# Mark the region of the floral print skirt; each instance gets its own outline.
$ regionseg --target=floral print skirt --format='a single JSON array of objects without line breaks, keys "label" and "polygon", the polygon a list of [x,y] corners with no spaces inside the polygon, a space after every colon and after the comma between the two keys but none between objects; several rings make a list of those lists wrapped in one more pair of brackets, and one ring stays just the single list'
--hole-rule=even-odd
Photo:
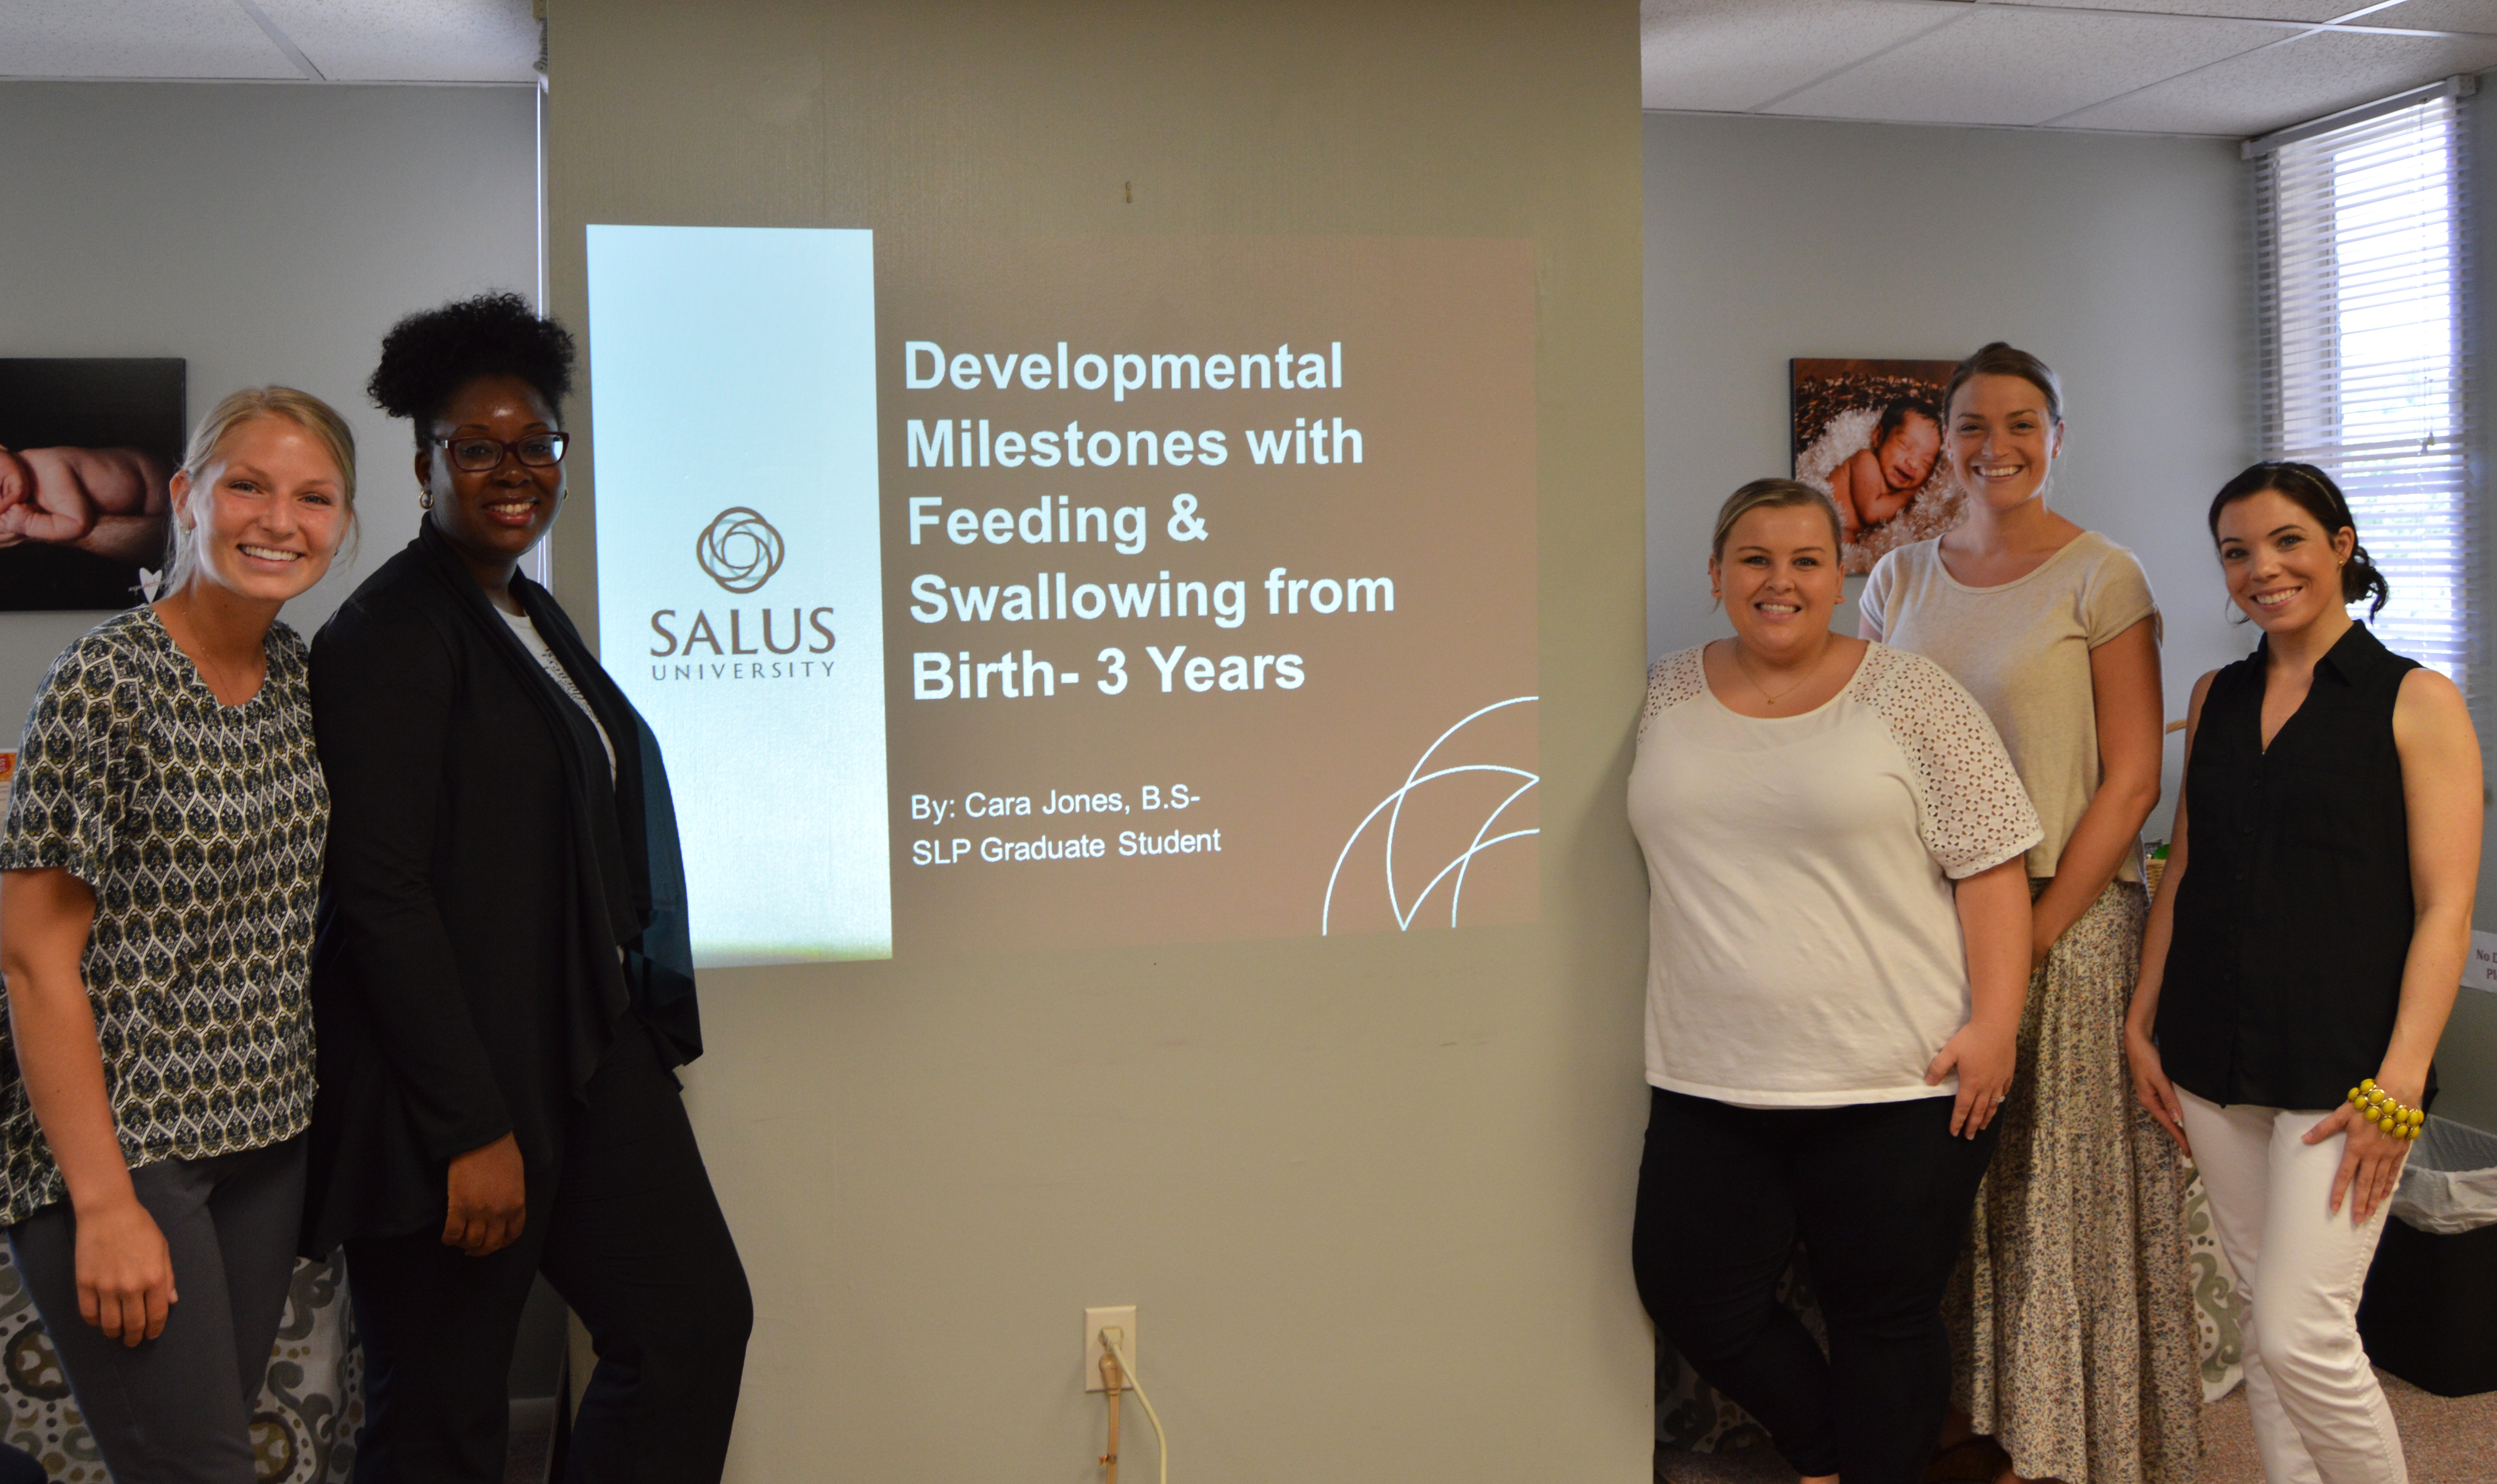
[{"label": "floral print skirt", "polygon": [[2001,1114],[2001,1140],[1973,1215],[1969,1247],[1944,1304],[1954,1350],[1954,1395],[1979,1433],[1995,1437],[2023,1477],[2075,1484],[2189,1484],[2198,1469],[2204,1335],[2196,1305],[2197,1264],[2187,1210],[2192,1167],[2134,1098],[2121,1039],[2135,980],[2148,905],[2140,885],[2115,881],[2055,946],[2029,987],[2014,1082]]}]

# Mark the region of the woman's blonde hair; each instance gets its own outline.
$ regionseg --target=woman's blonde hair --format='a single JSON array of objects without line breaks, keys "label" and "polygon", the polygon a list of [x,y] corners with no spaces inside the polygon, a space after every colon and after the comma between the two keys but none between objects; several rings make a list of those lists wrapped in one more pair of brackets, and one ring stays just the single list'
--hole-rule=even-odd
[{"label": "woman's blonde hair", "polygon": [[[196,491],[201,487],[224,441],[240,426],[261,418],[280,416],[296,424],[319,442],[338,470],[350,539],[357,528],[355,509],[356,455],[353,431],[335,410],[317,396],[289,387],[268,386],[236,391],[223,398],[194,426],[180,469]],[[160,596],[178,589],[197,567],[197,527],[183,523],[177,512],[172,521],[170,559],[165,576],[150,596]]]},{"label": "woman's blonde hair", "polygon": [[1755,510],[1805,507],[1817,508],[1829,521],[1834,557],[1844,538],[1839,510],[1828,493],[1792,479],[1769,478],[1752,481],[1734,491],[1723,504],[1716,520],[1711,546],[1711,560],[1722,560],[1723,549],[1734,525],[1744,516]]}]

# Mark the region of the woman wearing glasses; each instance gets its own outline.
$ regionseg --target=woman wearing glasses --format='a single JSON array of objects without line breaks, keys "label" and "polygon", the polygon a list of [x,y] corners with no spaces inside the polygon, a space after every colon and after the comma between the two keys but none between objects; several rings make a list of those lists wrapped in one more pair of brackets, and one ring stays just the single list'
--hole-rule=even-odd
[{"label": "woman wearing glasses", "polygon": [[320,1057],[305,1231],[311,1252],[345,1244],[368,1378],[361,1482],[499,1480],[504,1467],[508,1360],[533,1277],[542,1272],[592,1333],[600,1359],[575,1419],[570,1477],[598,1480],[716,1480],[724,1458],[752,1311],[746,1282],[670,1071],[700,1053],[674,814],[656,742],[551,596],[517,569],[556,520],[565,492],[558,407],[571,380],[572,338],[512,295],[488,295],[408,317],[390,332],[368,389],[381,407],[415,423],[420,536],[360,587],[317,637],[310,661],[313,709],[333,811],[313,990]]}]

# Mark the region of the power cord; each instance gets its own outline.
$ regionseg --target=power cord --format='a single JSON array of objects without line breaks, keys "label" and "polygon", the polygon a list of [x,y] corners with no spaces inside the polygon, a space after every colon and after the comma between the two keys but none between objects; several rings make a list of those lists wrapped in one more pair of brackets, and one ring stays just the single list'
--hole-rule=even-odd
[{"label": "power cord", "polygon": [[1115,1356],[1127,1387],[1133,1390],[1144,1408],[1156,1437],[1159,1462],[1159,1484],[1168,1484],[1168,1454],[1167,1439],[1155,1409],[1138,1378],[1124,1347],[1122,1330],[1116,1326],[1107,1326],[1100,1331],[1101,1342]]}]

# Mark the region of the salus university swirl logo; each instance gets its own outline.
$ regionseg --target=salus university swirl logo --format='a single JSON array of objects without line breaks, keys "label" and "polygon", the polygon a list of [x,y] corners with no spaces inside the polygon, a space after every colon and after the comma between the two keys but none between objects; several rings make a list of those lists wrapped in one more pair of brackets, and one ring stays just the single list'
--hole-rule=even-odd
[{"label": "salus university swirl logo", "polygon": [[733,506],[719,513],[697,538],[696,556],[704,571],[728,592],[743,594],[760,589],[779,568],[785,552],[782,535],[754,509]]}]

